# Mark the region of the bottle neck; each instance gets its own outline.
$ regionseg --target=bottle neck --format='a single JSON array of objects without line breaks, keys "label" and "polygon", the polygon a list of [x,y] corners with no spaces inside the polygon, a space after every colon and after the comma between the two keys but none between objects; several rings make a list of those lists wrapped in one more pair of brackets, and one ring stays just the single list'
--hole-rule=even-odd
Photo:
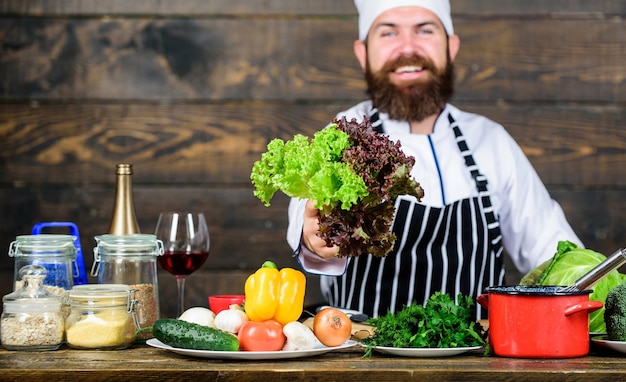
[{"label": "bottle neck", "polygon": [[132,188],[132,165],[128,164],[118,164],[116,173],[117,179],[116,194],[115,201],[111,223],[109,229],[109,233],[120,235],[140,233],[139,226],[136,217],[133,199]]}]

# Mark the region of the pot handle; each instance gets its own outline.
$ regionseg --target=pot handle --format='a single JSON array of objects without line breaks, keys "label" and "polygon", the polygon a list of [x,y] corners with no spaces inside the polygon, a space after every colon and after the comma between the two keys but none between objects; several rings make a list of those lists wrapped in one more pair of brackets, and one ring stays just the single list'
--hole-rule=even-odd
[{"label": "pot handle", "polygon": [[489,295],[487,294],[482,294],[478,296],[477,296],[476,300],[483,308],[488,309],[489,303]]},{"label": "pot handle", "polygon": [[600,301],[595,301],[587,301],[573,305],[569,307],[565,311],[565,317],[582,311],[586,311],[590,313],[599,309],[603,307],[603,303]]}]

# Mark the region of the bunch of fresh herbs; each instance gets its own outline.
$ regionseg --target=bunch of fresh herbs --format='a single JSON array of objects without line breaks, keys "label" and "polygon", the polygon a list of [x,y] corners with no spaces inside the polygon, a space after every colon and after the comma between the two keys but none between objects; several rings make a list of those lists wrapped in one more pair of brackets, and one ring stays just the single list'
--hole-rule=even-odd
[{"label": "bunch of fresh herbs", "polygon": [[368,323],[374,327],[373,336],[363,339],[362,343],[367,345],[364,357],[370,357],[372,349],[376,346],[400,348],[444,348],[486,346],[487,334],[480,324],[473,319],[474,313],[474,300],[470,297],[459,294],[457,298],[458,304],[447,294],[436,292],[429,299],[424,306],[415,304],[406,306],[400,311],[394,314],[389,312],[384,316],[369,319]]}]

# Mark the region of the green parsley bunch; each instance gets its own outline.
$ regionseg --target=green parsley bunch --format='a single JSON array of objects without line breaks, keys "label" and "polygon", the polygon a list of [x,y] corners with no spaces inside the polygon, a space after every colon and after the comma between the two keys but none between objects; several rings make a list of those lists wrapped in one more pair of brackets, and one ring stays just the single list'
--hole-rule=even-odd
[{"label": "green parsley bunch", "polygon": [[374,346],[401,348],[444,348],[485,346],[487,335],[481,325],[473,319],[474,313],[474,300],[468,296],[458,295],[458,304],[447,294],[436,292],[429,298],[424,306],[416,304],[407,306],[395,314],[389,312],[384,316],[369,319],[368,323],[374,326],[373,336],[362,340],[363,344],[367,345],[365,357],[369,357]]}]

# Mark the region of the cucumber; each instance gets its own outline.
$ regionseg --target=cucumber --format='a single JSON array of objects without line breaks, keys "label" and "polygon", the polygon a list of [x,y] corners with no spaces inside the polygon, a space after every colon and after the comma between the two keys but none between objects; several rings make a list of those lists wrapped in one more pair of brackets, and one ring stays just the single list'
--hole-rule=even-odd
[{"label": "cucumber", "polygon": [[235,351],[239,350],[239,342],[236,336],[230,333],[214,328],[184,321],[176,319],[159,319],[153,325],[152,330],[155,337],[160,341],[172,347],[188,349],[218,351]]}]

